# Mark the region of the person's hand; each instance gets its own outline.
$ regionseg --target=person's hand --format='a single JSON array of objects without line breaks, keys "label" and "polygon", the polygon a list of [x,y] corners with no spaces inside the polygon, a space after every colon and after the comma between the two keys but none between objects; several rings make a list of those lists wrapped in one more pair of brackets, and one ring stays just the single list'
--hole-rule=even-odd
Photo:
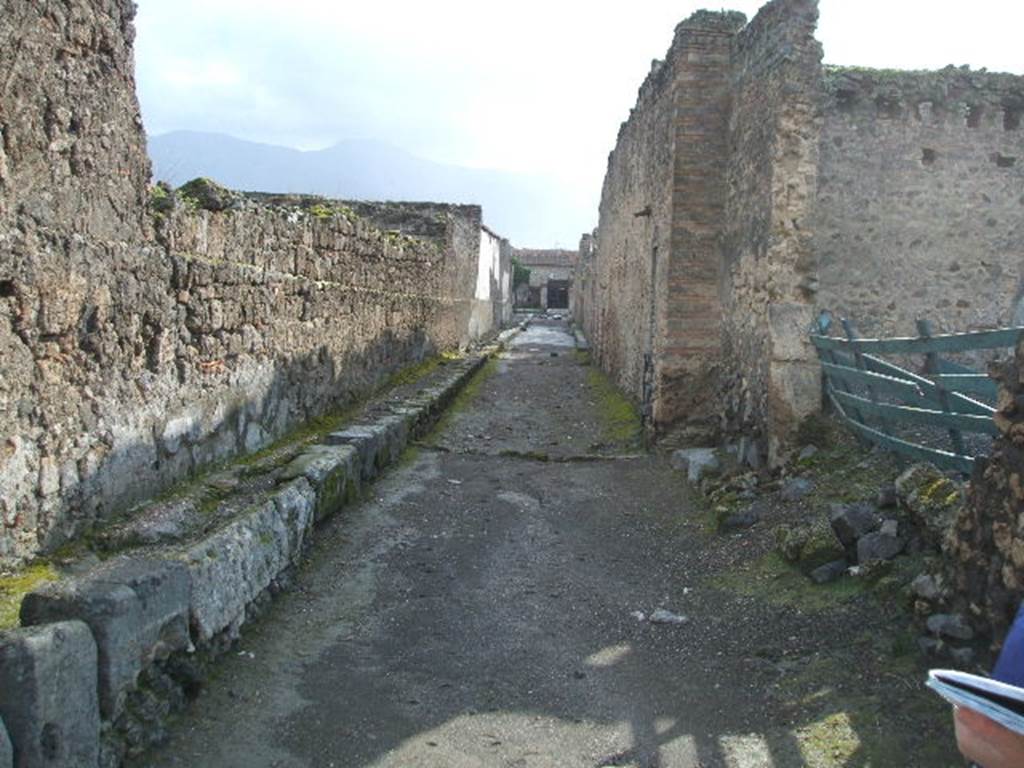
[{"label": "person's hand", "polygon": [[1024,768],[1024,736],[1009,730],[983,715],[966,708],[956,707],[954,711],[955,729],[959,749],[966,758],[986,768]]}]

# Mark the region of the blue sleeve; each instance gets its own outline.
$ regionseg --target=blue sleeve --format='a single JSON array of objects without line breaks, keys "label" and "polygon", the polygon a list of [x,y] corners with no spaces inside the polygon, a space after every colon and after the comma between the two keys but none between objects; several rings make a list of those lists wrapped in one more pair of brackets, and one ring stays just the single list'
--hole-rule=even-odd
[{"label": "blue sleeve", "polygon": [[1014,622],[1007,636],[993,672],[993,677],[998,680],[1019,687],[1024,687],[1024,605],[1019,608]]}]

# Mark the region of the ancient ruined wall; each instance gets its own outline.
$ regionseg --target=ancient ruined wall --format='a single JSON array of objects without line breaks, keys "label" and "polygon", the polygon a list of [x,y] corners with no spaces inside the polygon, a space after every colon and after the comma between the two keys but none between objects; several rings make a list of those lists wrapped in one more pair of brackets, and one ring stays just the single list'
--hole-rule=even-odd
[{"label": "ancient ruined wall", "polygon": [[399,367],[431,351],[466,344],[480,248],[480,208],[443,205],[419,216],[417,239],[375,226],[348,206],[262,205],[244,198],[218,213],[179,206],[154,227],[146,210],[148,169],[132,74],[132,3],[105,0],[74,0],[45,4],[17,0],[4,4],[0,23],[0,301],[0,564],[12,563],[57,546],[213,461],[260,447],[292,427],[367,390]]},{"label": "ancient ruined wall", "polygon": [[596,301],[596,284],[593,278],[594,272],[594,260],[596,253],[596,230],[595,233],[585,233],[581,237],[578,249],[577,263],[574,269],[571,300],[573,321],[580,329],[586,329],[590,308]]},{"label": "ancient ruined wall", "polygon": [[676,55],[673,49],[665,62],[655,61],[628,121],[622,125],[614,151],[610,155],[601,198],[596,249],[590,264],[587,291],[582,318],[584,331],[590,341],[596,361],[634,401],[643,403],[645,362],[649,371],[655,333],[656,304],[665,304],[654,293],[665,294],[664,266],[671,238],[674,112]]},{"label": "ancient ruined wall", "polygon": [[915,318],[930,318],[937,330],[970,330],[1022,319],[1017,310],[1022,294],[1022,265],[1024,261],[1024,132],[1024,78],[950,68],[938,72],[900,73],[830,68],[825,77],[826,98],[815,214],[811,222],[820,286],[818,306],[853,320],[863,334],[913,334]]},{"label": "ancient ruined wall", "polygon": [[805,335],[814,316],[815,268],[809,235],[817,166],[818,111],[821,85],[821,48],[814,36],[818,8],[813,0],[774,0],[736,36],[733,45],[733,107],[729,123],[730,155],[727,172],[726,234],[721,277],[721,295],[724,324],[724,361],[721,376],[723,430],[748,437],[745,458],[755,464],[778,452],[778,436],[788,434],[804,415],[817,409],[820,389],[819,367]]},{"label": "ancient ruined wall", "polygon": [[656,433],[696,442],[724,432],[745,437],[744,458],[753,463],[780,461],[799,421],[820,407],[820,373],[806,334],[823,310],[852,318],[863,334],[913,333],[915,318],[928,317],[939,330],[964,330],[1023,321],[1024,189],[1024,78],[950,69],[931,73],[893,73],[820,67],[821,49],[815,38],[816,0],[771,0],[742,30],[740,15],[700,12],[679,26],[668,60],[652,73],[609,161],[594,256],[579,268],[580,316],[594,343],[596,356],[628,393],[648,403]]},{"label": "ancient ruined wall", "polygon": [[[450,323],[451,345],[462,347],[487,335],[496,326],[485,317],[495,312],[491,297],[496,297],[500,281],[491,281],[491,272],[500,267],[498,254],[494,253],[494,264],[483,260],[483,244],[486,238],[499,238],[482,225],[482,210],[480,206],[430,202],[330,200],[318,196],[268,193],[243,193],[246,199],[273,207],[284,206],[319,219],[338,211],[353,219],[357,218],[384,232],[387,242],[408,242],[410,238],[434,243],[443,258],[434,260],[432,266],[438,271],[440,279],[435,286],[440,295],[461,298],[452,304],[444,320]],[[474,300],[487,301],[487,308],[476,308]]]},{"label": "ancient ruined wall", "polygon": [[669,253],[659,255],[665,264],[666,296],[656,311],[658,327],[655,347],[652,420],[657,434],[673,433],[673,437],[688,441],[710,439],[716,432],[719,408],[717,390],[722,344],[722,324],[719,284],[721,272],[727,186],[725,177],[729,154],[728,123],[732,100],[730,74],[732,37],[746,20],[742,14],[730,12],[715,13],[700,11],[677,27],[674,47],[677,52],[674,133],[672,215]]},{"label": "ancient ruined wall", "polygon": [[979,460],[971,479],[965,504],[959,513],[944,545],[944,559],[951,604],[946,607],[963,614],[985,634],[1000,642],[1011,622],[1024,594],[1024,530],[1021,525],[1024,514],[1024,343],[1017,348],[1015,359],[994,366],[992,372],[1000,383],[999,412],[994,419],[1000,431],[987,458]]},{"label": "ancient ruined wall", "polygon": [[[132,304],[161,300],[159,289],[141,279],[152,268],[143,249],[145,185],[149,172],[134,89],[131,43],[133,4],[111,0],[79,0],[46,4],[24,1],[5,3],[0,16],[0,309],[0,560],[36,551],[41,531],[60,529],[65,507],[61,494],[73,495],[95,472],[116,436],[99,424],[121,388],[139,389],[119,376],[101,376],[97,357],[120,361],[141,359],[142,316],[133,312]],[[121,264],[120,283],[114,283],[108,265]],[[132,365],[124,364],[124,377],[131,376]]]},{"label": "ancient ruined wall", "polygon": [[66,0],[57,4],[13,0],[5,3],[0,14],[0,170],[0,220],[4,261],[37,259],[64,244],[49,242],[56,232],[77,234],[80,243],[138,241],[142,231],[145,184],[150,173],[141,132],[141,118],[135,94],[132,49],[134,4],[120,0]]}]

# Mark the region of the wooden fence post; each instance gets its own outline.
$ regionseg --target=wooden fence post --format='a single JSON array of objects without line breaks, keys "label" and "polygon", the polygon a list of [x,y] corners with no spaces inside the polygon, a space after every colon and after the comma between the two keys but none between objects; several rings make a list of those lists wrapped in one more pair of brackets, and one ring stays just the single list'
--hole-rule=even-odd
[{"label": "wooden fence post", "polygon": [[[844,331],[847,337],[851,342],[855,342],[858,338],[855,330],[852,324],[847,318],[841,320]],[[856,346],[852,346],[852,350],[856,366],[858,370],[863,371],[867,370],[863,357],[863,353]],[[878,399],[876,391],[872,386],[868,385],[867,387],[869,398],[873,404],[878,404]],[[878,423],[883,433],[890,434],[887,420],[879,416]],[[864,421],[862,416],[861,421]]]},{"label": "wooden fence post", "polygon": [[[941,373],[940,359],[937,352],[927,352],[926,357],[926,373],[937,375]],[[965,449],[961,432],[957,429],[951,427],[948,431],[955,453],[965,456]],[[951,413],[950,400],[947,391],[937,379],[936,384],[939,402],[944,412]],[[933,335],[930,322],[925,319],[917,319],[916,324],[919,335],[923,338],[929,338]]]}]

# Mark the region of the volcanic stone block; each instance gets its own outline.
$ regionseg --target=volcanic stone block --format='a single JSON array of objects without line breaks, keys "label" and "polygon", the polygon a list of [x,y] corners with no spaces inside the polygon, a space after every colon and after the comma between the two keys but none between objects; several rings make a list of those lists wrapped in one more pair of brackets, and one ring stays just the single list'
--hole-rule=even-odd
[{"label": "volcanic stone block", "polygon": [[865,535],[857,541],[857,562],[862,564],[876,560],[890,560],[902,552],[905,546],[905,541],[890,532],[876,531]]},{"label": "volcanic stone block", "polygon": [[318,522],[337,512],[347,499],[355,495],[359,491],[361,477],[360,460],[357,449],[351,445],[316,445],[298,456],[286,467],[282,475],[283,480],[292,480],[303,476],[311,484],[316,493],[315,518]]},{"label": "volcanic stone block", "polygon": [[934,614],[927,619],[927,627],[930,632],[939,637],[951,638],[955,640],[968,641],[972,640],[975,634],[973,629],[963,615],[957,614]]},{"label": "volcanic stone block", "polygon": [[830,523],[837,537],[844,546],[848,548],[855,547],[858,539],[867,534],[877,530],[882,525],[882,519],[870,503],[857,503],[853,504],[830,504],[829,517]]},{"label": "volcanic stone block", "polygon": [[386,427],[374,423],[373,425],[353,425],[343,430],[332,433],[326,439],[327,445],[352,445],[357,449],[360,459],[360,472],[362,480],[370,480],[376,476],[378,469],[378,457],[384,449],[386,441]]},{"label": "volcanic stone block", "polygon": [[380,420],[379,425],[385,429],[384,445],[377,458],[377,463],[379,469],[398,461],[408,442],[410,429],[410,420],[406,416],[398,414],[391,414]]},{"label": "volcanic stone block", "polygon": [[173,652],[190,648],[188,629],[189,573],[181,562],[152,559],[119,558],[102,565],[84,577],[49,584],[26,596],[20,609],[23,625],[35,625],[72,619],[81,620],[89,626],[98,647],[99,671],[99,694],[102,715],[108,720],[116,717],[127,693],[134,688],[139,674],[146,665]]},{"label": "volcanic stone block", "polygon": [[100,738],[100,717],[97,687],[97,647],[88,626],[77,620],[21,629],[0,633],[0,713],[6,726],[18,768],[97,768]]},{"label": "volcanic stone block", "polygon": [[690,449],[681,449],[674,451],[671,457],[671,464],[674,469],[686,472],[688,481],[692,483],[698,483],[704,476],[716,474],[720,469],[720,463],[714,448],[692,448]]},{"label": "volcanic stone block", "polygon": [[246,607],[288,567],[298,559],[306,531],[313,516],[315,494],[307,479],[294,480],[287,491],[275,495],[258,504],[237,520],[189,548],[184,556],[191,578],[190,616],[192,625],[200,640],[208,640],[225,629],[236,631],[244,619]]}]

